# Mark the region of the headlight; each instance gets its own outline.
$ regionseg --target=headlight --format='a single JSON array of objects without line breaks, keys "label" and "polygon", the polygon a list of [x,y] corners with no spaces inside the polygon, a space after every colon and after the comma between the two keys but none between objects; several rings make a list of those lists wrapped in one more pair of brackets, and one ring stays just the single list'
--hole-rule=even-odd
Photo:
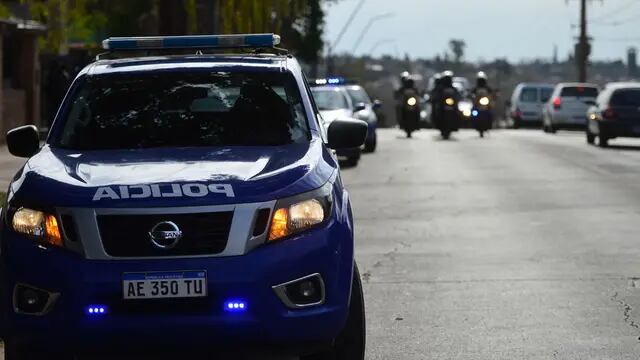
[{"label": "headlight", "polygon": [[471,110],[467,109],[466,109],[462,111],[463,115],[463,116],[468,117],[472,116],[471,115]]},{"label": "headlight", "polygon": [[417,103],[417,99],[415,97],[411,97],[407,99],[407,105],[411,106],[415,106]]},{"label": "headlight", "polygon": [[330,188],[324,187],[300,198],[296,197],[279,201],[276,205],[276,209],[273,213],[269,230],[268,241],[272,241],[279,240],[286,237],[300,233],[324,222],[329,216],[331,209],[331,205]]},{"label": "headlight", "polygon": [[31,236],[48,244],[61,247],[63,244],[61,235],[57,220],[55,216],[39,211],[26,208],[20,208],[13,214],[12,221],[12,228],[16,232]]},{"label": "headlight", "polygon": [[488,97],[483,97],[479,99],[479,104],[483,106],[486,106],[490,104],[490,101]]},{"label": "headlight", "polygon": [[453,106],[455,104],[455,100],[452,98],[446,98],[445,103],[449,106]]}]

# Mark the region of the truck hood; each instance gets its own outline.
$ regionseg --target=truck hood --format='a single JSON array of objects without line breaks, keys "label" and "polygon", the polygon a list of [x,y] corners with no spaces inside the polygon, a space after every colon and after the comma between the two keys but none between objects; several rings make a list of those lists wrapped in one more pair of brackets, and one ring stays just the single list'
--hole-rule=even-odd
[{"label": "truck hood", "polygon": [[309,143],[272,147],[169,148],[132,150],[87,151],[83,152],[58,149],[46,146],[26,163],[16,176],[10,188],[9,200],[52,207],[91,207],[100,208],[123,207],[197,206],[268,201],[294,195],[320,187],[330,179],[336,167],[332,158],[319,140],[314,140]]}]

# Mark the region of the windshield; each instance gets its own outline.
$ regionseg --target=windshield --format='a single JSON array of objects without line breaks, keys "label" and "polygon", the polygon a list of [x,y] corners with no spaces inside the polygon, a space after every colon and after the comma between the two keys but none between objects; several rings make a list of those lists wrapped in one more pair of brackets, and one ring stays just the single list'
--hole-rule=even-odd
[{"label": "windshield", "polygon": [[523,88],[519,99],[523,102],[537,102],[538,100],[538,89],[536,88]]},{"label": "windshield", "polygon": [[596,98],[598,95],[598,89],[591,87],[564,87],[561,92],[561,97],[579,97]]},{"label": "windshield", "polygon": [[348,87],[347,92],[352,101],[352,103],[356,104],[361,103],[368,104],[372,103],[368,95],[364,89],[360,87]]},{"label": "windshield", "polygon": [[320,111],[332,110],[347,109],[349,108],[347,100],[342,92],[338,89],[312,89],[313,96],[316,103]]},{"label": "windshield", "polygon": [[611,100],[611,106],[629,106],[640,107],[640,88],[638,89],[630,89],[618,90],[613,93]]},{"label": "windshield", "polygon": [[58,147],[81,150],[150,148],[157,147],[225,146],[237,145],[252,146],[281,145],[309,141],[309,130],[305,113],[295,81],[290,74],[278,73],[243,73],[177,72],[171,73],[108,75],[86,78],[76,91],[70,107],[63,119],[63,129],[54,144]]}]

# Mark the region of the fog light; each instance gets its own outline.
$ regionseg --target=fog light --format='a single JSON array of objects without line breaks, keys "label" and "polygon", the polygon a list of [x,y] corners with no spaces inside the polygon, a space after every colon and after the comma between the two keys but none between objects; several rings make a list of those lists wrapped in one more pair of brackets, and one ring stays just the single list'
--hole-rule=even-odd
[{"label": "fog light", "polygon": [[295,309],[319,305],[325,302],[325,288],[323,280],[320,274],[314,274],[282,284],[273,287],[274,291],[287,307]]},{"label": "fog light", "polygon": [[44,315],[49,311],[58,295],[41,289],[25,285],[19,284],[14,288],[14,311],[17,313],[32,315]]}]

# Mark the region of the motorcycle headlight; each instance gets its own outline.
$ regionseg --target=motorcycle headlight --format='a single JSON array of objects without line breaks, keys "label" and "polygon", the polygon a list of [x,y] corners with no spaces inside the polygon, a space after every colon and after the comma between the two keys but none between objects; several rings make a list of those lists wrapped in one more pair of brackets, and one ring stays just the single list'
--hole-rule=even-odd
[{"label": "motorcycle headlight", "polygon": [[13,215],[11,222],[13,230],[19,233],[31,236],[35,239],[54,246],[63,246],[61,234],[57,219],[54,215],[48,214],[41,211],[25,208],[19,208]]},{"label": "motorcycle headlight", "polygon": [[280,201],[276,204],[276,208],[272,216],[269,232],[268,241],[276,241],[302,232],[312,228],[324,222],[329,216],[331,209],[331,203],[330,192],[327,194],[328,189],[323,188],[318,191],[310,193],[305,196]]},{"label": "motorcycle headlight", "polygon": [[415,97],[411,97],[407,99],[407,105],[411,106],[415,106],[417,103],[417,99]]},{"label": "motorcycle headlight", "polygon": [[485,106],[489,105],[490,103],[490,99],[487,97],[482,97],[481,99],[480,97],[479,103],[480,105]]},{"label": "motorcycle headlight", "polygon": [[453,106],[455,104],[455,100],[452,98],[446,98],[445,103],[449,106]]}]

